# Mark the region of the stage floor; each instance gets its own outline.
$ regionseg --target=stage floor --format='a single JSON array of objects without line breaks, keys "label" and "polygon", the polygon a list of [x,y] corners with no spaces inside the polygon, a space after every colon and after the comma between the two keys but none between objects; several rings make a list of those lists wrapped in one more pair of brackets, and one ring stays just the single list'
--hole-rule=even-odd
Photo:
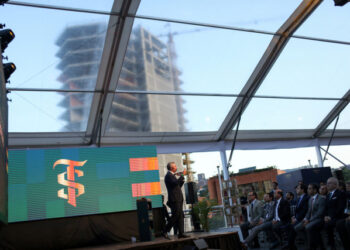
[{"label": "stage floor", "polygon": [[[213,248],[213,243],[216,248],[219,247],[218,249],[228,249],[232,250],[236,249],[240,249],[239,238],[237,232],[230,232],[226,233],[185,233],[191,237],[179,239],[175,236],[170,236],[170,241],[162,237],[156,237],[153,241],[145,242],[138,242],[134,243],[130,242],[125,242],[113,244],[99,246],[95,246],[80,248],[73,248],[76,250],[90,249],[91,250],[106,250],[136,249],[178,249],[173,245],[177,245],[182,249],[180,246],[190,245],[194,245],[192,240],[203,239],[206,241],[210,248]],[[234,248],[232,248],[232,243],[234,243]],[[232,241],[230,245],[228,241]]]}]

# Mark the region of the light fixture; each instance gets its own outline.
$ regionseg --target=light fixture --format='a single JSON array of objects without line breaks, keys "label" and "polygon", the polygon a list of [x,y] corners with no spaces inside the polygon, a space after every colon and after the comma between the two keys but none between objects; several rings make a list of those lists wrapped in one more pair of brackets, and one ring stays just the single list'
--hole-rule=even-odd
[{"label": "light fixture", "polygon": [[9,43],[13,40],[15,36],[12,30],[10,29],[6,29],[4,30],[0,30],[0,40],[1,52],[5,52],[4,51],[7,47]]},{"label": "light fixture", "polygon": [[7,64],[3,64],[3,72],[4,74],[5,82],[7,82],[12,73],[16,70],[16,67],[14,63],[5,63]]},{"label": "light fixture", "polygon": [[334,0],[335,6],[343,6],[347,3],[350,2],[350,0]]}]

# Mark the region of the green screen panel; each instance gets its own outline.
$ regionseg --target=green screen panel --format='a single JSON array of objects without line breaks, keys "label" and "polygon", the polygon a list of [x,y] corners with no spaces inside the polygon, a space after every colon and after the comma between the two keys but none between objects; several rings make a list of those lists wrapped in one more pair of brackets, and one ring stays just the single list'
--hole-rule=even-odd
[{"label": "green screen panel", "polygon": [[9,150],[9,181],[8,186],[9,194],[9,222],[35,220],[93,214],[136,210],[136,200],[142,197],[151,199],[153,207],[158,207],[162,206],[156,146],[140,146],[138,147],[81,148],[47,149]]}]

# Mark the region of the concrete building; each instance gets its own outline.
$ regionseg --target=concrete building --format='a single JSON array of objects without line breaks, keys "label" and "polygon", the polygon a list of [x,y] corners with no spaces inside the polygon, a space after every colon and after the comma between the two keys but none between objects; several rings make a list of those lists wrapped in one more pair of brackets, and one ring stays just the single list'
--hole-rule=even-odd
[{"label": "concrete building", "polygon": [[[175,64],[176,54],[171,34],[169,34],[168,43],[164,42],[141,27],[135,27],[131,33],[117,88],[119,90],[139,90],[176,91],[181,90],[180,72]],[[107,132],[114,132],[137,131],[144,132],[174,132],[185,131],[185,123],[183,101],[180,96],[151,95],[121,93],[115,95],[107,126]],[[57,67],[62,72],[58,79],[62,84],[62,89],[87,89],[94,90],[104,43],[105,25],[98,23],[67,27],[58,38],[56,44],[60,48],[56,55],[61,60]],[[85,131],[93,95],[81,93],[63,93],[64,97],[60,104],[65,110],[60,118],[68,123],[63,130],[68,131]],[[171,161],[175,162],[181,172],[182,168],[182,154],[158,155],[162,192],[167,199],[166,189],[163,180],[167,171],[166,164]]]},{"label": "concrete building", "polygon": [[203,173],[201,173],[197,175],[198,181],[198,188],[203,187],[203,186],[207,185],[207,179],[205,178],[205,174]]}]

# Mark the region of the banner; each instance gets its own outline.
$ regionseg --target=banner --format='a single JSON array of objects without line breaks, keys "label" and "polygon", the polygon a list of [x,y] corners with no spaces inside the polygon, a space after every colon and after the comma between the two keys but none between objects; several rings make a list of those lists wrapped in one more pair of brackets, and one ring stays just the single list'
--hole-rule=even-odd
[{"label": "banner", "polygon": [[159,173],[156,146],[140,146],[138,147],[77,148],[49,149],[9,150],[9,180],[8,187],[9,205],[9,222],[24,221],[73,216],[134,210],[136,209],[136,200],[141,197],[151,198],[153,207],[162,207]]}]

